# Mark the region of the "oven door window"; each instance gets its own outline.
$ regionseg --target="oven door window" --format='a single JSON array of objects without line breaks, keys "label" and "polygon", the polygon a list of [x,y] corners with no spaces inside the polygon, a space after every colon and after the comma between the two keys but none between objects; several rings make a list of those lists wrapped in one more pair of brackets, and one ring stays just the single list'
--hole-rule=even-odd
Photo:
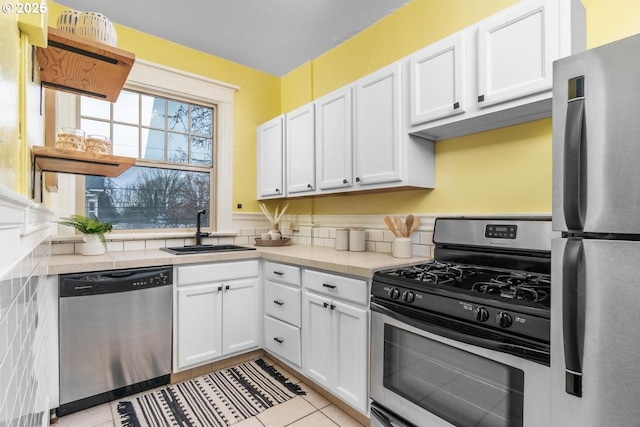
[{"label": "oven door window", "polygon": [[523,427],[523,409],[524,375],[523,371],[441,343],[385,323],[384,330],[385,342],[384,353],[383,386],[428,411],[457,426],[502,427]]}]

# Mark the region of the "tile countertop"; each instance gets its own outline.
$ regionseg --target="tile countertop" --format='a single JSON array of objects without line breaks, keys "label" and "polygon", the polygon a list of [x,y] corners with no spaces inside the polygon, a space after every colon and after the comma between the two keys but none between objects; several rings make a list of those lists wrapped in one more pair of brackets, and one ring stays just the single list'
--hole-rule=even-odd
[{"label": "tile countertop", "polygon": [[156,249],[136,251],[116,251],[97,256],[69,255],[55,255],[50,258],[47,269],[47,274],[51,275],[152,266],[189,264],[259,258],[306,267],[370,279],[375,271],[383,269],[425,262],[429,259],[424,257],[404,258],[393,258],[389,253],[338,251],[332,248],[310,246],[295,245],[282,247],[258,247],[256,251],[241,251],[203,254],[175,255]]}]

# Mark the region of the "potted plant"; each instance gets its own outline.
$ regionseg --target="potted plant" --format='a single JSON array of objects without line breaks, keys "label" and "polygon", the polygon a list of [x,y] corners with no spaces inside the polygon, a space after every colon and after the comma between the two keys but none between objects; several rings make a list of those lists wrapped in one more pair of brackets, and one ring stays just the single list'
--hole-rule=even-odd
[{"label": "potted plant", "polygon": [[106,249],[106,243],[104,234],[112,231],[113,226],[113,222],[101,222],[98,217],[88,217],[81,215],[71,215],[70,217],[62,218],[58,223],[62,225],[69,226],[74,228],[85,235],[85,243],[81,246],[80,253],[83,255],[100,255],[104,253]]}]

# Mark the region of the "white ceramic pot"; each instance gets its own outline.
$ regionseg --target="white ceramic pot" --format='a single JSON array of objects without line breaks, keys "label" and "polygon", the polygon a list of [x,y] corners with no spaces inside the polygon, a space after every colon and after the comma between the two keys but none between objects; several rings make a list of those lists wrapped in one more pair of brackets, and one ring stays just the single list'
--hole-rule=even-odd
[{"label": "white ceramic pot", "polygon": [[105,253],[105,248],[98,235],[85,235],[85,243],[80,245],[80,253],[83,255],[101,255]]},{"label": "white ceramic pot", "polygon": [[276,230],[271,230],[269,231],[270,239],[273,240],[280,240],[282,236],[281,235],[280,231]]},{"label": "white ceramic pot", "polygon": [[413,240],[409,237],[396,237],[392,244],[392,253],[393,257],[398,258],[409,258],[413,257]]}]

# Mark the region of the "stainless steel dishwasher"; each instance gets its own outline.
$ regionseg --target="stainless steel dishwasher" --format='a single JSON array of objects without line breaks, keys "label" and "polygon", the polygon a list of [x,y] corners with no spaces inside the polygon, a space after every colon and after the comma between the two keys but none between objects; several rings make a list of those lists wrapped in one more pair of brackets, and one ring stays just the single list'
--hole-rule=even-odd
[{"label": "stainless steel dishwasher", "polygon": [[60,416],[168,383],[171,369],[172,313],[172,266],[163,266],[63,275],[59,276],[59,335],[60,405],[56,413]]}]

